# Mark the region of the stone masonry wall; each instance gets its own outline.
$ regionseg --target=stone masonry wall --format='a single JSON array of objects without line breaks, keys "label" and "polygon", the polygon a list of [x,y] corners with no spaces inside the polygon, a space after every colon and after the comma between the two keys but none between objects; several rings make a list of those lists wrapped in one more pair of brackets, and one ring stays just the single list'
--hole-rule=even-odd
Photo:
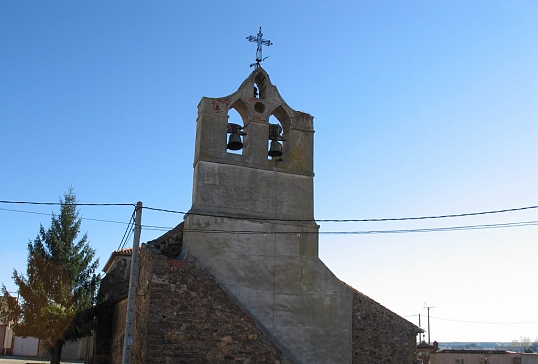
[{"label": "stone masonry wall", "polygon": [[125,299],[119,302],[114,306],[113,327],[114,329],[112,335],[111,345],[110,360],[110,364],[121,364],[123,359],[123,351],[125,331],[126,327],[127,303],[127,297]]},{"label": "stone masonry wall", "polygon": [[[152,250],[153,246],[143,245],[140,256],[139,292],[137,296],[136,315],[137,319],[136,332],[141,335],[134,337],[132,364],[225,363],[250,364],[259,363],[291,363],[261,332],[254,323],[213,280],[198,267],[185,261],[171,259],[163,254]],[[145,343],[140,339],[145,336]]]},{"label": "stone masonry wall", "polygon": [[[115,340],[112,335],[122,334],[121,328],[114,325],[116,321],[121,327],[125,327],[125,313],[119,320],[117,304],[126,299],[128,287],[131,257],[128,255],[118,254],[117,258],[114,264],[114,269],[109,272],[102,280],[98,296],[98,300],[100,303],[97,308],[96,342],[95,345],[95,364],[107,364],[111,363],[112,346]],[[120,349],[120,361],[114,361],[121,364],[121,345]]]},{"label": "stone masonry wall", "polygon": [[348,286],[353,295],[353,364],[409,364],[416,363],[416,335],[420,329],[414,325],[381,305],[365,295]]},{"label": "stone masonry wall", "polygon": [[[140,250],[140,266],[136,293],[135,322],[131,362],[135,364],[214,363],[277,363],[288,364],[293,363],[271,343],[256,326],[253,321],[214,280],[194,264],[175,259],[181,250],[183,223],[160,238],[142,246]],[[415,363],[415,338],[419,328],[384,307],[346,284],[353,297],[353,364],[402,364]],[[121,262],[117,263],[116,270],[110,273],[102,293],[108,295],[109,300],[101,307],[98,316],[97,347],[96,364],[121,364],[126,311],[126,290],[128,283],[124,277],[128,266],[121,256]]]}]

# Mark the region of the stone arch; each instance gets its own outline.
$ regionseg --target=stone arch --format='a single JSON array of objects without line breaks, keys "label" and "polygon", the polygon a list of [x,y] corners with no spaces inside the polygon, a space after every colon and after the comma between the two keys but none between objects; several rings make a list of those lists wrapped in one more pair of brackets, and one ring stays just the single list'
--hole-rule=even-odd
[{"label": "stone arch", "polygon": [[290,130],[291,126],[291,118],[289,114],[284,108],[282,105],[278,105],[271,113],[270,116],[274,116],[280,123],[283,127],[284,133],[286,133]]},{"label": "stone arch", "polygon": [[256,75],[254,80],[258,90],[258,96],[261,100],[262,99],[266,98],[266,94],[267,86],[271,84],[271,83],[267,74],[266,74],[261,68],[258,73]]},{"label": "stone arch", "polygon": [[[243,128],[245,127],[249,118],[249,110],[247,106],[242,99],[238,99],[233,102],[229,108],[227,113],[228,117],[228,127],[230,127],[230,124],[236,124]],[[237,154],[242,155],[245,147],[246,142],[244,134],[240,134],[240,138],[243,143],[243,148],[236,150],[232,150],[227,147],[227,152],[233,154]],[[230,131],[228,129],[226,136],[228,142],[229,135]]]},{"label": "stone arch", "polygon": [[229,110],[234,109],[238,112],[242,119],[242,124],[243,126],[247,124],[247,123],[250,118],[250,112],[248,107],[243,100],[239,98],[239,99],[235,100],[230,106]]},{"label": "stone arch", "polygon": [[[268,120],[269,124],[275,124],[274,120],[282,127],[282,133],[281,135],[284,140],[279,141],[282,145],[282,152],[283,152],[281,160],[286,162],[289,156],[291,132],[290,134],[291,124],[291,118],[287,111],[279,104],[270,114]],[[269,143],[270,146],[270,140]]]}]

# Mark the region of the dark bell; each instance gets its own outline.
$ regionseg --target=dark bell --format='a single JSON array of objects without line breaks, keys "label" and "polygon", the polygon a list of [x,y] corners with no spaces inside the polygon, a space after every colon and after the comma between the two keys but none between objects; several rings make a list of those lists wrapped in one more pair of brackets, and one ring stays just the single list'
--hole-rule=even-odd
[{"label": "dark bell", "polygon": [[271,157],[278,157],[282,155],[283,154],[282,150],[282,146],[278,141],[274,140],[272,140],[270,146],[270,150],[269,148],[268,155]]},{"label": "dark bell", "polygon": [[227,148],[231,150],[239,150],[243,148],[243,143],[239,134],[237,133],[231,133],[228,141]]}]

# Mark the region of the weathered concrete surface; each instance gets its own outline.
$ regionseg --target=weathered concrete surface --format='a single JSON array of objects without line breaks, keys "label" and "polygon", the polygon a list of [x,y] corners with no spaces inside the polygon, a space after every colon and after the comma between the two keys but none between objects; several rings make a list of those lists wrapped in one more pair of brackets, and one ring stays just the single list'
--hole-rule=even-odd
[{"label": "weathered concrete surface", "polygon": [[[181,258],[195,262],[210,275],[251,315],[261,328],[285,354],[297,363],[321,364],[352,363],[352,294],[318,258],[318,228],[313,216],[313,117],[291,109],[282,99],[263,69],[259,68],[243,83],[237,92],[227,97],[215,99],[203,98],[199,106],[194,171],[193,205],[185,219],[184,241]],[[235,108],[241,116],[246,134],[242,154],[231,154],[226,150],[228,114],[229,108]],[[269,126],[268,121],[271,114],[278,119],[283,129],[283,156],[277,160],[267,158]],[[260,97],[255,97],[253,90],[256,85]]]},{"label": "weathered concrete surface", "polygon": [[[278,343],[280,348],[300,363],[347,363],[351,356],[351,294],[317,257],[317,227],[276,224],[202,216],[189,215],[184,223],[190,228],[185,232],[186,258],[193,260],[207,272],[249,312],[262,327],[264,332]],[[240,232],[253,231],[253,234],[218,232],[226,229]]]},{"label": "weathered concrete surface", "polygon": [[313,195],[313,183],[312,178],[307,176],[284,173],[280,170],[273,170],[257,169],[205,161],[199,161],[195,167],[196,182],[193,193],[193,205],[190,213],[215,214],[221,217],[224,212],[226,216],[247,217],[256,217],[264,219],[292,219],[307,220],[313,225],[313,217],[308,212],[313,210],[313,200],[304,196]]}]

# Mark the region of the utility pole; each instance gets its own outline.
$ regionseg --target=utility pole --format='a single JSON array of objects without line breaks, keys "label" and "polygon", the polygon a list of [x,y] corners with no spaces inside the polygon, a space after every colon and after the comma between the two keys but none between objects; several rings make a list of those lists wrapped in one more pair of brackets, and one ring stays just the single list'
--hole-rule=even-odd
[{"label": "utility pole", "polygon": [[138,259],[139,247],[141,232],[142,202],[138,201],[135,210],[135,219],[134,234],[130,272],[126,321],[126,327],[124,340],[122,364],[131,364],[131,351],[133,342],[134,322],[134,315],[136,291],[138,279]]},{"label": "utility pole", "polygon": [[426,308],[428,313],[428,344],[430,344],[430,317],[429,312],[431,308],[436,308],[432,306],[428,306],[426,302],[424,304],[424,308]]},{"label": "utility pole", "polygon": [[[421,333],[419,333],[418,335],[419,339],[418,342],[419,344],[423,341],[421,339],[423,334]],[[421,317],[420,313],[418,315],[419,325],[418,325],[420,329],[421,327]]]}]

